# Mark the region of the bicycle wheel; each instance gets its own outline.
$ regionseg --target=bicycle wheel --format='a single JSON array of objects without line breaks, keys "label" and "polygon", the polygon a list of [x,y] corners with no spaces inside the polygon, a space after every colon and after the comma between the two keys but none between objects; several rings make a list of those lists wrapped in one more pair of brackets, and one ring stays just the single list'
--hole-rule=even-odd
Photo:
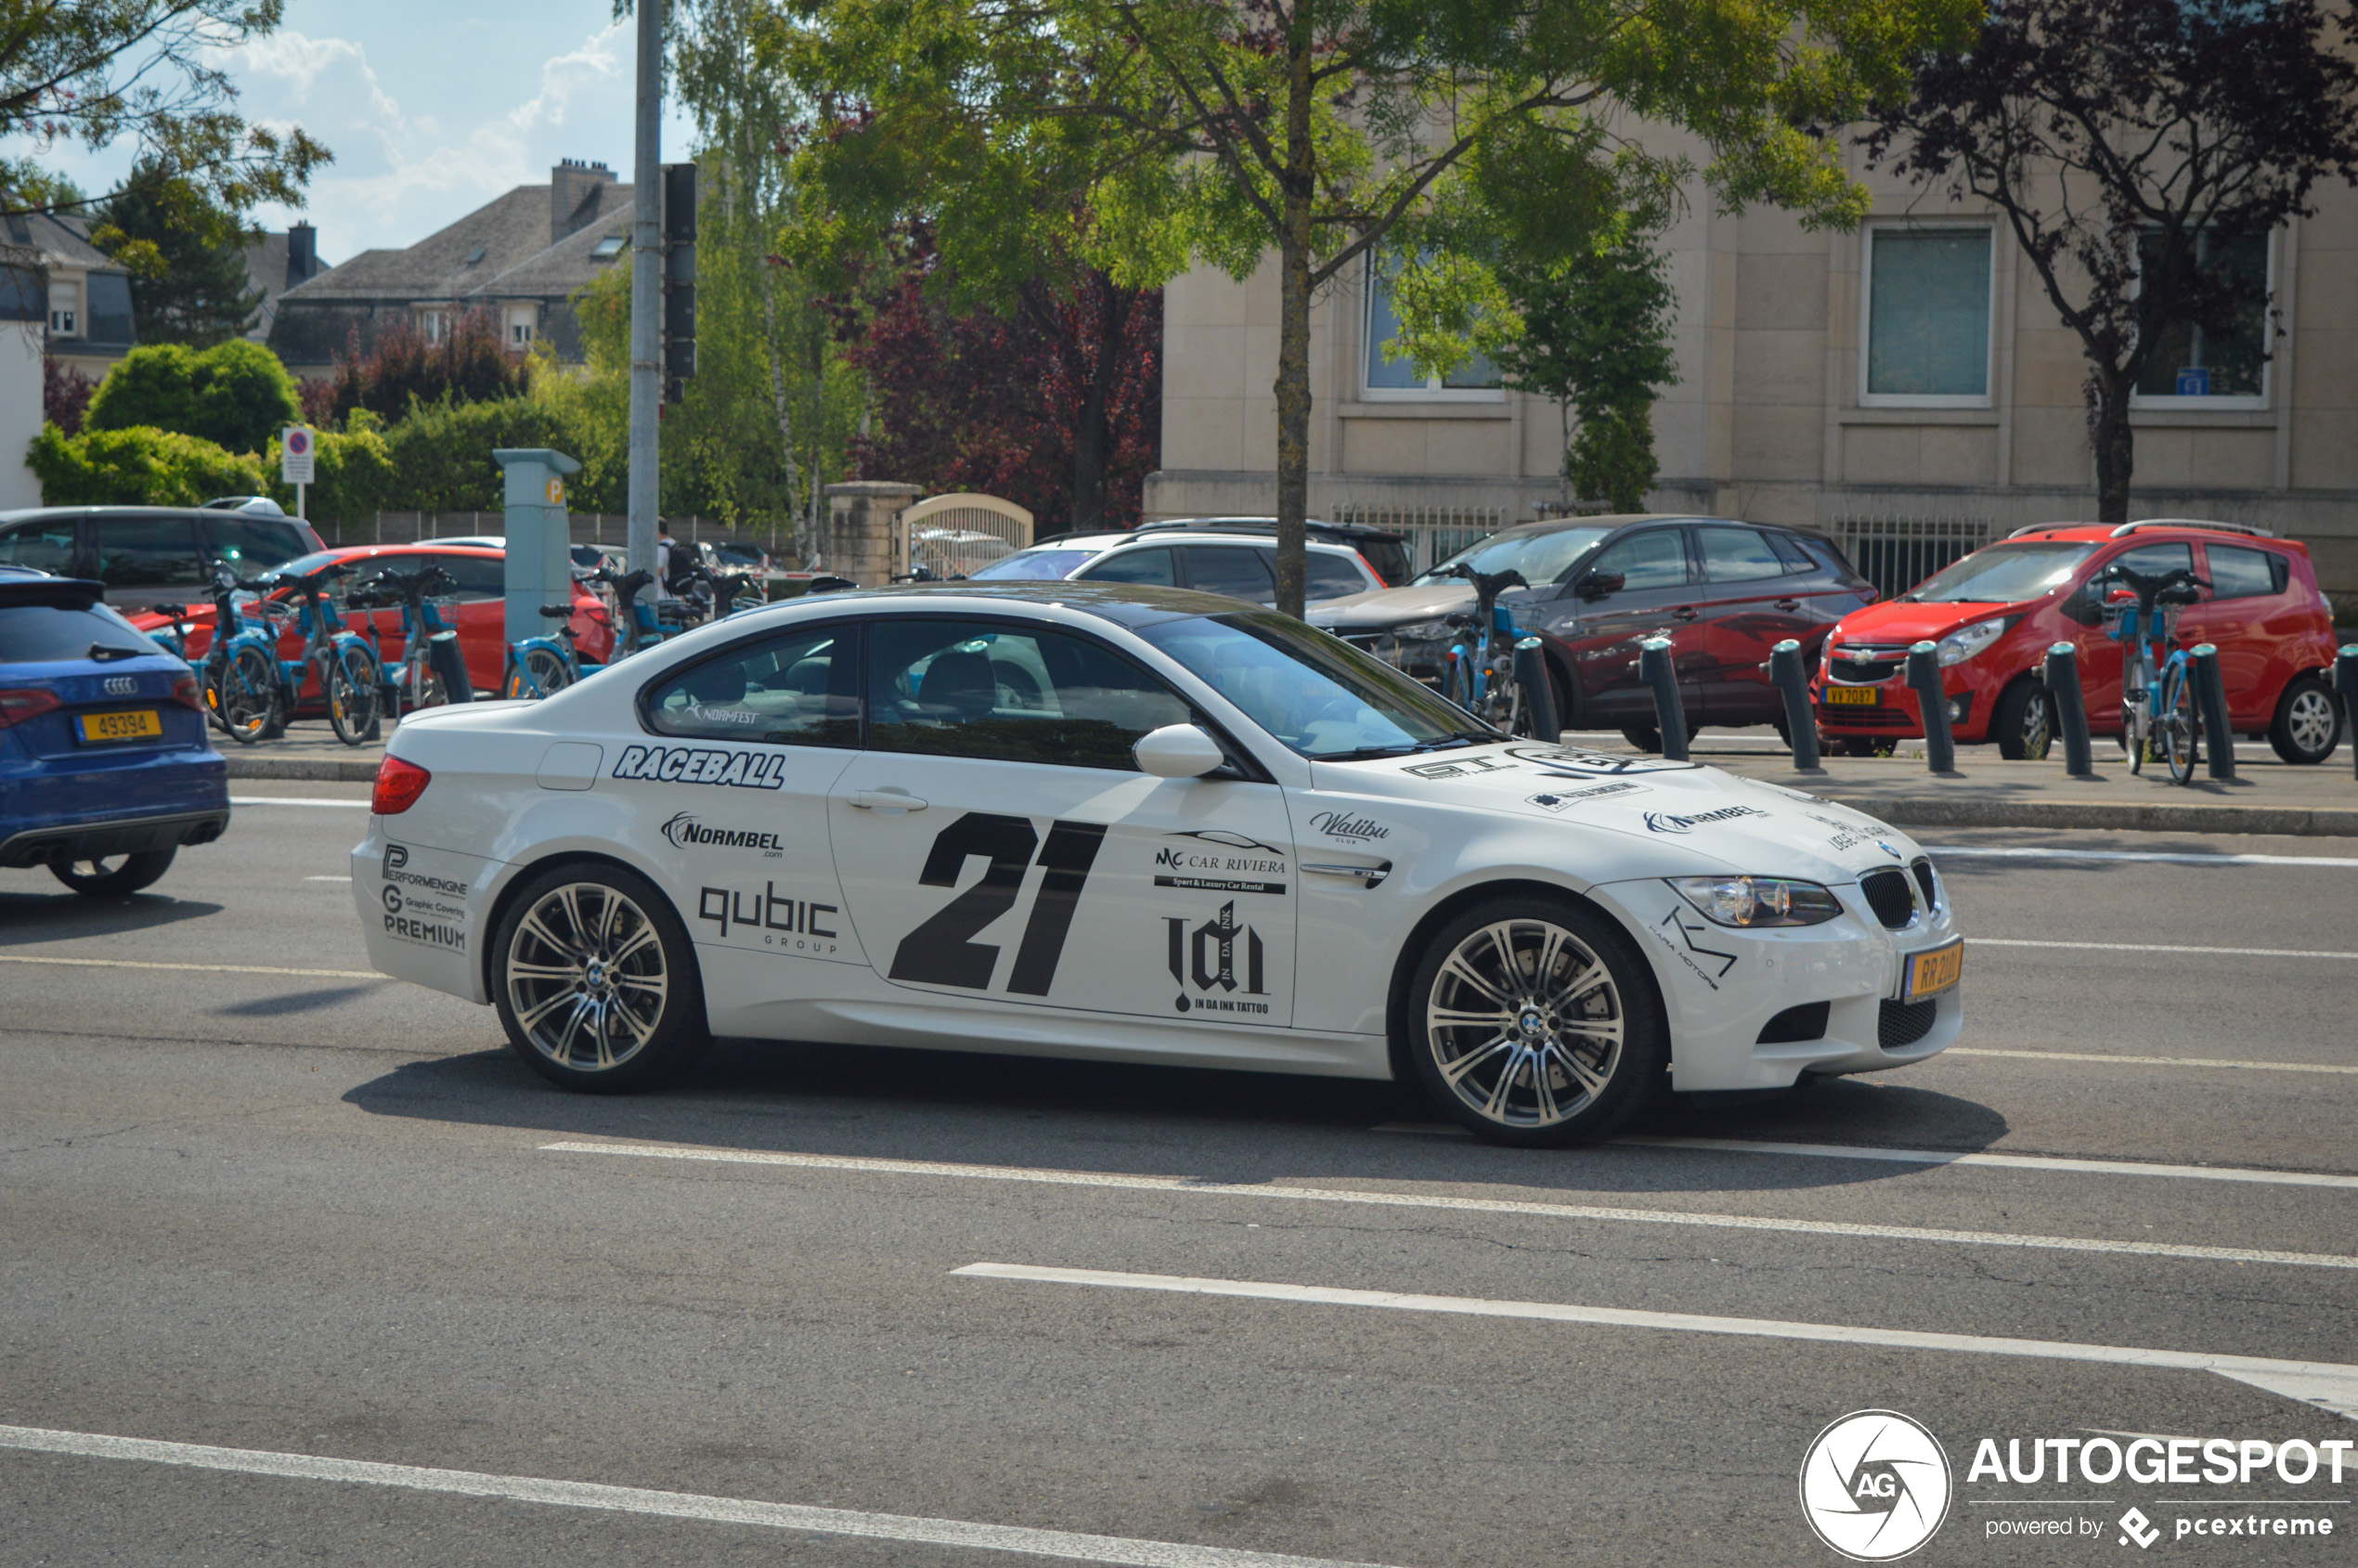
[{"label": "bicycle wheel", "polygon": [[2165,676],[2161,720],[2157,727],[2157,741],[2173,784],[2187,784],[2193,776],[2200,739],[2193,689],[2186,665],[2173,665]]},{"label": "bicycle wheel", "polygon": [[230,736],[241,745],[253,745],[276,728],[278,701],[276,663],[257,646],[239,647],[219,676],[218,715]]},{"label": "bicycle wheel", "polygon": [[339,740],[349,746],[363,745],[377,719],[379,693],[379,673],[374,661],[364,648],[348,646],[334,653],[327,670],[326,700],[330,726]]},{"label": "bicycle wheel", "polygon": [[551,695],[570,682],[571,671],[564,659],[553,651],[546,648],[534,648],[527,651],[521,661],[512,666],[505,693],[509,698],[534,698]]}]

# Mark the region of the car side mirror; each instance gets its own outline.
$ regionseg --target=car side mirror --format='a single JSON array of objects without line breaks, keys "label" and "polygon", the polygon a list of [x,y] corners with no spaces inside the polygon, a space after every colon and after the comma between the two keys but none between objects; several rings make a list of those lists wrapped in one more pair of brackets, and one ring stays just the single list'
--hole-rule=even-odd
[{"label": "car side mirror", "polygon": [[1579,574],[1574,585],[1575,592],[1584,599],[1595,599],[1623,590],[1626,578],[1622,573],[1606,570],[1588,569]]},{"label": "car side mirror", "polygon": [[1199,778],[1221,768],[1227,761],[1224,750],[1211,736],[1195,724],[1174,724],[1154,730],[1142,736],[1134,745],[1134,757],[1142,771],[1156,777],[1171,779]]}]

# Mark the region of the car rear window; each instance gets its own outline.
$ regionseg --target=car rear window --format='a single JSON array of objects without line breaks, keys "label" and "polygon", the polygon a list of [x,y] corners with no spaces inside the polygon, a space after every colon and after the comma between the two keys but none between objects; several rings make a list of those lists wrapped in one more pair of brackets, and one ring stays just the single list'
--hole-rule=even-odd
[{"label": "car rear window", "polygon": [[0,665],[85,660],[93,644],[153,652],[155,645],[120,616],[102,606],[76,609],[40,605],[0,608]]},{"label": "car rear window", "polygon": [[1395,538],[1365,538],[1351,541],[1356,546],[1358,552],[1387,587],[1406,586],[1414,573],[1403,542]]},{"label": "car rear window", "polygon": [[1706,582],[1717,583],[1760,580],[1783,576],[1787,568],[1765,536],[1752,529],[1717,526],[1697,528]]},{"label": "car rear window", "polygon": [[1305,600],[1314,602],[1367,591],[1367,584],[1347,557],[1313,551],[1306,552]]},{"label": "car rear window", "polygon": [[2215,599],[2269,596],[2283,592],[2289,582],[2289,564],[2281,555],[2257,549],[2212,544],[2207,546],[2210,577]]},{"label": "car rear window", "polygon": [[1273,569],[1274,551],[1252,546],[1192,545],[1185,548],[1190,586],[1196,590],[1266,603],[1275,599]]}]

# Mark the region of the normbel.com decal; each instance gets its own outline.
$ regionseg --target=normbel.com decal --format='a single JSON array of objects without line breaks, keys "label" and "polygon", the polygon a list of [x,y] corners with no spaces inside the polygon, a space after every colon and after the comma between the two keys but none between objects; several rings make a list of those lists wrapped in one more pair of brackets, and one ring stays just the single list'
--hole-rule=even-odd
[{"label": "normbel.com decal", "polygon": [[634,745],[625,747],[608,776],[618,779],[654,781],[768,790],[782,789],[788,758],[784,753],[693,746],[649,746]]}]

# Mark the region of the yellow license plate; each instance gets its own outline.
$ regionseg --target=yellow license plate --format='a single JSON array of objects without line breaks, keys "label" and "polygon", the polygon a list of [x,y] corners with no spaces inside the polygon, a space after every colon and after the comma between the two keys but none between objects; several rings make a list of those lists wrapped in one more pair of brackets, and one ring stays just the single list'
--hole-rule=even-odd
[{"label": "yellow license plate", "polygon": [[77,715],[78,736],[84,743],[101,743],[162,738],[163,732],[160,712],[150,709],[133,710]]},{"label": "yellow license plate", "polygon": [[1832,706],[1876,706],[1879,701],[1879,692],[1873,687],[1833,685],[1827,687],[1826,700]]},{"label": "yellow license plate", "polygon": [[1909,957],[1903,1000],[1915,1002],[1955,986],[1961,978],[1964,951],[1963,941],[1960,940],[1940,948],[1912,954]]}]

